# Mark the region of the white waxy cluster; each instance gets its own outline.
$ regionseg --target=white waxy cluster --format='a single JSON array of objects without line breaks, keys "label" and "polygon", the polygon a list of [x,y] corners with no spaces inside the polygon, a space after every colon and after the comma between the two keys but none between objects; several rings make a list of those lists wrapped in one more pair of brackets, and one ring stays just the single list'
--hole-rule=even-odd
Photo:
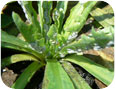
[{"label": "white waxy cluster", "polygon": [[97,44],[95,42],[93,49],[96,50],[100,50],[102,48]]},{"label": "white waxy cluster", "polygon": [[78,33],[77,32],[73,32],[68,38],[68,40],[72,40],[76,38],[78,35]]},{"label": "white waxy cluster", "polygon": [[81,49],[77,49],[77,53],[78,51],[79,53],[83,51]]},{"label": "white waxy cluster", "polygon": [[81,49],[74,50],[72,49],[67,49],[67,52],[70,54],[74,53],[78,54],[82,54],[83,53]]},{"label": "white waxy cluster", "polygon": [[55,37],[57,36],[57,33],[56,33],[52,36]]},{"label": "white waxy cluster", "polygon": [[62,12],[63,10],[63,8],[61,8],[58,10]]},{"label": "white waxy cluster", "polygon": [[62,53],[59,53],[61,58],[65,57],[66,56]]},{"label": "white waxy cluster", "polygon": [[69,54],[73,53],[77,53],[77,52],[71,49],[67,49],[67,51]]},{"label": "white waxy cluster", "polygon": [[56,15],[58,16],[58,11],[56,9],[55,14]]},{"label": "white waxy cluster", "polygon": [[27,46],[33,50],[35,50],[35,48],[33,48],[30,44]]}]

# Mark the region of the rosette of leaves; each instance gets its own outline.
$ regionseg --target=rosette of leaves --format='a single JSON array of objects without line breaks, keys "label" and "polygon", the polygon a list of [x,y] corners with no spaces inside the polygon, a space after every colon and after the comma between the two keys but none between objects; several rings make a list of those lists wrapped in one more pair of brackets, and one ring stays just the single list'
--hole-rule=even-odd
[{"label": "rosette of leaves", "polygon": [[[30,1],[22,1],[20,2],[19,2],[23,9],[26,17],[29,22],[28,24],[23,21],[17,13],[13,12],[12,15],[13,20],[17,27],[23,37],[23,39],[19,39],[19,38],[11,35],[1,30],[1,41],[2,48],[8,48],[17,50],[25,52],[26,53],[12,55],[12,56],[4,58],[2,61],[2,67],[4,67],[11,64],[22,61],[26,61],[30,60],[33,61],[24,71],[18,78],[14,84],[13,83],[12,88],[18,89],[25,88],[28,83],[35,73],[36,71],[45,66],[45,70],[42,87],[44,89],[89,89],[91,88],[88,84],[79,74],[71,64],[71,63],[75,63],[83,68],[106,85],[109,85],[112,81],[114,73],[114,72],[95,62],[79,54],[81,53],[85,50],[92,49],[96,47],[99,47],[100,49],[104,48],[108,46],[110,47],[114,39],[114,27],[112,26],[106,27],[96,32],[94,28],[92,28],[92,32],[88,35],[82,35],[80,39],[76,39],[76,38],[84,25],[88,16],[90,12],[97,2],[95,1],[89,1],[83,4],[79,2],[71,9],[70,14],[64,24],[63,18],[64,19],[67,8],[68,2],[64,1],[57,1],[57,4],[55,9],[53,11],[53,2],[51,1],[38,1],[38,15],[37,13],[32,6],[32,2]],[[51,17],[51,13],[52,11],[52,15]]]}]

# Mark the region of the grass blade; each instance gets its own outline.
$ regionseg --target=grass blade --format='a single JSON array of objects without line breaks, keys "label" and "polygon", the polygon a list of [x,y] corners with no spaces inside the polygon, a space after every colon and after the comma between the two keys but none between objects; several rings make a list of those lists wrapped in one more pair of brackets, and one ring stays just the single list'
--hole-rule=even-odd
[{"label": "grass blade", "polygon": [[113,8],[109,5],[106,6],[102,9],[109,14],[113,14],[114,13]]},{"label": "grass blade", "polygon": [[41,68],[42,66],[43,65],[37,62],[33,62],[33,63],[29,65],[19,77],[16,81],[12,86],[11,88],[18,89],[24,89],[27,84],[33,76],[37,70]]},{"label": "grass blade", "polygon": [[53,19],[55,23],[55,25],[56,25],[58,29],[58,33],[60,34],[62,30],[63,26],[62,26],[63,24],[63,20],[65,16],[66,11],[67,9],[68,1],[59,1],[58,0],[57,5],[53,12]]},{"label": "grass blade", "polygon": [[108,27],[101,30],[97,31],[96,32],[94,28],[92,28],[92,33],[87,35],[82,35],[80,39],[77,41],[76,40],[72,42],[66,46],[64,46],[60,52],[65,55],[71,52],[69,52],[71,49],[72,53],[77,53],[78,55],[81,51],[81,53],[85,50],[93,49],[98,50],[102,49],[106,47],[110,47],[114,45],[114,27]]},{"label": "grass blade", "polygon": [[[91,16],[94,18],[96,18],[94,19],[104,27],[108,27],[109,26],[114,25],[114,16],[112,14],[114,13],[110,13],[110,14],[103,9],[97,8],[96,8],[90,12]],[[110,10],[110,9],[109,8],[109,10]]]},{"label": "grass blade", "polygon": [[89,1],[83,4],[80,3],[80,2],[75,6],[71,9],[70,14],[68,18],[65,23],[64,28],[65,31],[72,32],[79,32],[82,28],[83,27],[90,12],[93,7],[95,6],[96,2],[97,1]]},{"label": "grass blade", "polygon": [[14,36],[10,35],[5,32],[1,30],[1,41],[7,43],[8,43],[22,47],[23,47],[30,45],[26,42],[19,39]]},{"label": "grass blade", "polygon": [[88,84],[79,74],[72,65],[68,62],[63,62],[62,64],[65,70],[70,77],[72,81],[73,82],[76,89],[91,89],[91,88]]},{"label": "grass blade", "polygon": [[30,24],[31,24],[37,28],[38,28],[39,33],[41,31],[40,26],[38,19],[38,18],[37,14],[32,5],[32,1],[19,1],[19,3],[21,6],[24,12],[26,17]]},{"label": "grass blade", "polygon": [[50,27],[51,22],[52,22],[50,14],[51,14],[52,6],[52,2],[50,1],[38,1],[38,9],[40,20],[40,22],[41,26],[42,34],[45,38],[47,36],[45,36],[48,31]]},{"label": "grass blade", "polygon": [[71,56],[70,56],[64,59],[64,60],[69,61],[76,64],[80,66],[86,70],[91,74],[101,81],[102,82],[107,85],[111,84],[112,81],[114,76],[114,71],[111,71],[103,66],[99,64],[98,64],[91,60],[83,56],[73,55]]},{"label": "grass blade", "polygon": [[35,41],[37,38],[38,37],[40,36],[37,34],[41,33],[38,31],[41,30],[37,28],[39,27],[33,26],[35,24],[31,24],[27,25],[24,21],[22,21],[20,17],[17,13],[13,12],[12,16],[15,23],[17,27],[25,39],[26,41],[31,43]]},{"label": "grass blade", "polygon": [[69,77],[62,67],[59,62],[54,59],[47,61],[47,64],[45,72],[44,79],[42,87],[44,89],[74,89],[73,83],[71,81]]},{"label": "grass blade", "polygon": [[39,60],[35,57],[29,54],[17,54],[13,55],[9,57],[7,57],[3,59],[2,60],[1,66],[4,67],[8,65],[22,61],[37,61]]},{"label": "grass blade", "polygon": [[30,46],[31,45],[26,42],[22,40],[17,38],[14,36],[10,35],[5,32],[1,30],[1,36],[2,46],[5,47],[19,50],[24,51],[28,53],[32,54],[39,58],[41,60],[43,60],[43,58],[42,54],[38,51],[34,50],[32,50],[34,49]]},{"label": "grass blade", "polygon": [[1,47],[4,48],[15,49],[16,50],[23,51],[27,52],[26,51],[25,49],[15,45],[3,42],[1,42]]}]

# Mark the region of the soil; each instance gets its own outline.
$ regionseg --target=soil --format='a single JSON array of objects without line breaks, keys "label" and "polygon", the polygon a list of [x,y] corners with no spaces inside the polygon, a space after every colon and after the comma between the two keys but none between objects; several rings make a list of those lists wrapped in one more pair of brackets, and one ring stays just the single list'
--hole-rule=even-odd
[{"label": "soil", "polygon": [[13,70],[8,70],[10,69],[6,68],[4,70],[3,68],[2,79],[3,81],[6,86],[11,87],[15,80],[16,80],[17,74],[14,73]]},{"label": "soil", "polygon": [[89,86],[94,89],[98,89],[100,88],[96,85],[95,81],[95,77],[93,76],[89,73],[79,66],[75,64],[72,64],[80,75],[89,85]]}]

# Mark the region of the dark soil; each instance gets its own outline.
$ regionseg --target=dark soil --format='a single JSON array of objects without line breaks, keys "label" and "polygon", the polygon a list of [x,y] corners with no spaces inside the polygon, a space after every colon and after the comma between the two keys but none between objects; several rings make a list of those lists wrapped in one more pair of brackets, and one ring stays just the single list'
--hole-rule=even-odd
[{"label": "dark soil", "polygon": [[42,87],[42,82],[44,75],[44,70],[45,68],[44,67],[42,68],[37,72],[36,73],[30,81],[26,87],[26,89],[34,88],[35,89],[41,89]]},{"label": "dark soil", "polygon": [[75,64],[72,64],[75,68],[82,78],[84,78],[84,80],[88,83],[91,88],[95,89],[99,89],[100,88],[96,85],[95,81],[95,77],[93,76],[89,73],[79,66]]}]

